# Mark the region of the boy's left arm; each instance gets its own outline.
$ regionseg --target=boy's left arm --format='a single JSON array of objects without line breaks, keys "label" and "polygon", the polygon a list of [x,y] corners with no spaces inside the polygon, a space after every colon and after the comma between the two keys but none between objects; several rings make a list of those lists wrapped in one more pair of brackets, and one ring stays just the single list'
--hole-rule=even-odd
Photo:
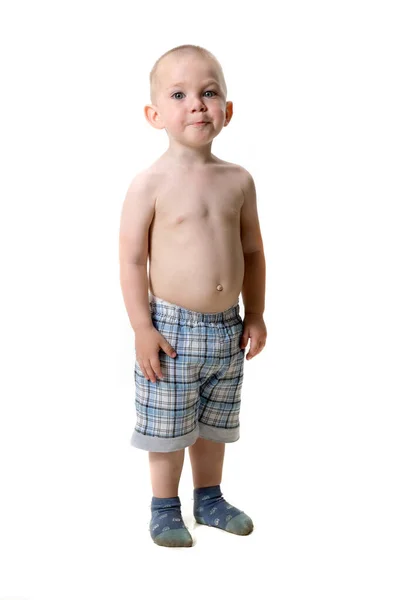
[{"label": "boy's left arm", "polygon": [[249,351],[246,356],[247,361],[261,352],[265,345],[267,336],[267,330],[263,318],[265,299],[266,267],[262,238],[258,216],[255,184],[251,175],[245,169],[242,189],[244,200],[241,210],[240,228],[245,270],[242,291],[242,296],[245,309],[244,327],[240,343],[241,349],[245,348],[250,337],[251,341]]}]

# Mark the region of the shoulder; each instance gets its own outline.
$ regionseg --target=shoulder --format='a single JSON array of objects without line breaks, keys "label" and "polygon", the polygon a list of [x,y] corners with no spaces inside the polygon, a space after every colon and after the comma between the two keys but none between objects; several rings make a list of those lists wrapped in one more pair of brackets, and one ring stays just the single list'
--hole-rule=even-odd
[{"label": "shoulder", "polygon": [[250,172],[246,168],[241,165],[234,163],[223,161],[221,162],[227,170],[236,175],[242,187],[246,187],[254,184],[254,180]]},{"label": "shoulder", "polygon": [[140,214],[146,220],[151,220],[154,214],[156,203],[157,192],[156,179],[151,172],[151,168],[147,168],[136,173],[131,180],[128,186],[122,206],[122,221],[130,221],[134,218],[139,218]]},{"label": "shoulder", "polygon": [[155,187],[157,179],[156,171],[151,166],[140,171],[135,174],[130,182],[128,189],[136,191],[144,191],[148,192]]},{"label": "shoulder", "polygon": [[241,165],[233,164],[237,184],[240,188],[242,193],[243,203],[246,204],[249,202],[256,202],[256,189],[254,179],[252,175],[246,168]]},{"label": "shoulder", "polygon": [[249,191],[255,186],[254,179],[251,173],[244,167],[240,165],[237,165],[239,174],[240,183],[243,190],[244,191]]},{"label": "shoulder", "polygon": [[230,177],[233,175],[236,179],[241,188],[246,188],[251,185],[254,185],[254,181],[252,176],[250,172],[246,168],[239,164],[220,160],[220,165]]},{"label": "shoulder", "polygon": [[151,204],[155,205],[159,187],[162,176],[158,169],[154,166],[151,166],[136,173],[130,182],[127,189],[126,198],[136,202]]}]

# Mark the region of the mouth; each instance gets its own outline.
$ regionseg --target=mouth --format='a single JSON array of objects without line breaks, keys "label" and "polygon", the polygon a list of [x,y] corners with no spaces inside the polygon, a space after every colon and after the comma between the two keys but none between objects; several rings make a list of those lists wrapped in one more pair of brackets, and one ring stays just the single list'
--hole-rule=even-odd
[{"label": "mouth", "polygon": [[201,121],[191,124],[194,126],[198,126],[205,125],[209,123],[208,121]]}]

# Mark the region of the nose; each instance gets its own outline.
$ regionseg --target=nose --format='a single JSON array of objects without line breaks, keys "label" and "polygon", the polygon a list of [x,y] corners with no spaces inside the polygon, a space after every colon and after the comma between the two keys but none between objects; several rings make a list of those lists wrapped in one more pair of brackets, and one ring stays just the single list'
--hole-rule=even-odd
[{"label": "nose", "polygon": [[193,110],[197,111],[199,110],[201,111],[206,110],[206,106],[202,99],[198,97],[195,96],[192,100],[191,103],[191,108],[192,112]]}]

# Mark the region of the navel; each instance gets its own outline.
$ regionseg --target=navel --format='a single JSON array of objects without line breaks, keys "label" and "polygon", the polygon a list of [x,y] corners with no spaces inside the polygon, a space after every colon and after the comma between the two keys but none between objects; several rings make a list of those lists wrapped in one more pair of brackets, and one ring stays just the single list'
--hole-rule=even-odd
[{"label": "navel", "polygon": [[217,284],[217,289],[218,291],[222,291],[223,289],[223,287],[220,283],[218,286]]}]

